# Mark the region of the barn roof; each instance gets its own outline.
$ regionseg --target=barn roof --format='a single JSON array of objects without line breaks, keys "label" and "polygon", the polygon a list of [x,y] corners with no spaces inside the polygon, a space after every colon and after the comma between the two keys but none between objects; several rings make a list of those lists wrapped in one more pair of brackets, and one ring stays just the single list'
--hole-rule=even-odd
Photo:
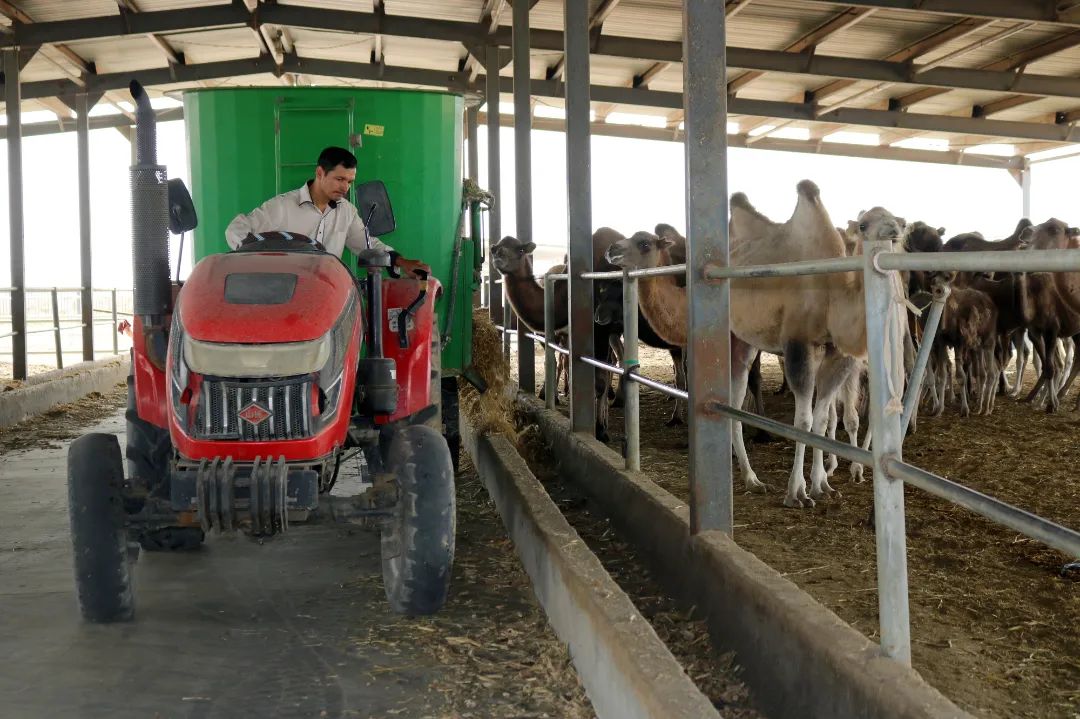
[{"label": "barn roof", "polygon": [[[936,151],[949,161],[1016,166],[1016,159],[1080,140],[1080,2],[1048,3],[1041,0],[869,0],[841,3],[818,0],[728,0],[728,94],[732,145],[817,151],[836,140],[851,141],[850,154],[899,157]],[[488,48],[501,48],[501,89],[507,102],[512,89],[509,47],[512,34],[506,0],[81,0],[0,0],[0,48],[20,48],[23,109],[54,112],[61,128],[78,92],[121,106],[132,75],[157,94],[171,94],[184,88],[284,84],[434,87],[480,94]],[[682,2],[678,0],[590,0],[593,21],[592,98],[598,133],[679,139],[682,119]],[[531,13],[532,89],[539,126],[558,126],[562,104],[562,0],[534,0]]]}]

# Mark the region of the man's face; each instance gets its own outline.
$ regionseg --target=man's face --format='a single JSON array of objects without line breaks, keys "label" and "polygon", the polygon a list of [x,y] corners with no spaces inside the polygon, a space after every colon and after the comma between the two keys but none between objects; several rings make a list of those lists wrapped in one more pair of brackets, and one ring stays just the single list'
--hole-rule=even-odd
[{"label": "man's face", "polygon": [[340,164],[328,172],[321,167],[316,167],[316,179],[323,193],[332,201],[340,201],[346,197],[352,184],[355,180],[356,168],[346,169]]}]

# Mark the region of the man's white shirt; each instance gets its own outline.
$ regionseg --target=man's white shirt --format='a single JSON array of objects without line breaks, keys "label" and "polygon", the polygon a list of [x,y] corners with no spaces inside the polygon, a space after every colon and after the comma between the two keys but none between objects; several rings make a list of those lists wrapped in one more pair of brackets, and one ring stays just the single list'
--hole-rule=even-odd
[{"label": "man's white shirt", "polygon": [[247,235],[273,231],[282,231],[304,235],[321,243],[329,253],[340,257],[346,247],[355,252],[371,247],[388,251],[393,249],[373,236],[366,238],[363,223],[355,206],[346,200],[333,201],[321,212],[311,199],[309,187],[306,183],[299,188],[273,197],[248,214],[239,214],[231,221],[226,230],[226,241],[232,249],[238,248]]}]

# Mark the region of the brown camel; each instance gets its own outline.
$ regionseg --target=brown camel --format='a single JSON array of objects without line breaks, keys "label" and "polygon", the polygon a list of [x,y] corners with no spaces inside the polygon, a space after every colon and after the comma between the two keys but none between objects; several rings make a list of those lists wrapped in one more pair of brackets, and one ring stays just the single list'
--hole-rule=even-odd
[{"label": "brown camel", "polygon": [[[743,406],[750,366],[759,349],[785,355],[784,373],[796,397],[796,427],[823,434],[836,396],[866,353],[865,308],[861,273],[732,281],[731,291],[732,355],[732,406]],[[785,224],[775,223],[757,212],[741,192],[731,198],[731,260],[733,265],[763,264],[845,256],[848,250],[822,204],[817,186],[808,180],[798,184],[798,201],[793,215]],[[643,279],[640,290],[640,304],[653,327],[667,343],[687,346],[687,293],[668,277]],[[629,270],[656,266],[666,261],[669,242],[644,231],[616,244],[607,252],[611,262]],[[859,245],[867,239],[887,240],[897,245],[902,238],[902,225],[884,208],[873,208],[860,216],[857,228]],[[798,444],[784,502],[789,507],[811,507],[815,502],[806,492],[804,469],[805,446]],[[747,458],[740,423],[734,423],[735,448],[748,491],[764,491]],[[815,497],[837,495],[829,483],[820,451],[815,450],[811,495]]]},{"label": "brown camel", "polygon": [[[516,314],[534,332],[543,333],[545,329],[543,306],[544,289],[534,276],[532,253],[535,249],[535,243],[524,243],[511,236],[505,236],[492,249],[494,265],[504,278],[506,294]],[[610,373],[596,370],[596,437],[602,441],[608,441],[608,395],[611,384]],[[606,250],[623,235],[610,228],[602,227],[593,234],[594,268],[598,271],[616,270],[604,258]],[[607,328],[594,324],[594,345],[597,356],[602,360],[610,363],[616,360],[613,345],[617,337]],[[568,326],[568,288],[565,280],[554,283],[556,330],[562,330]]]}]

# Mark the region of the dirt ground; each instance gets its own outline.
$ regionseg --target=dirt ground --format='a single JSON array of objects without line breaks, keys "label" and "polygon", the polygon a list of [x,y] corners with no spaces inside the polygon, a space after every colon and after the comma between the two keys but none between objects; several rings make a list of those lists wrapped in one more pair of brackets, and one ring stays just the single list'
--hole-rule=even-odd
[{"label": "dirt ground", "polygon": [[[59,705],[80,706],[79,716],[150,716],[154,713],[122,712],[96,688],[122,675],[137,684],[151,663],[145,655],[156,643],[186,641],[175,682],[157,675],[138,691],[145,706],[173,707],[180,690],[214,707],[157,716],[324,716],[587,719],[595,715],[563,644],[551,630],[494,507],[466,455],[457,479],[458,522],[454,576],[446,608],[434,617],[406,618],[393,614],[386,605],[378,563],[378,538],[350,527],[301,525],[280,539],[281,549],[272,562],[232,556],[254,544],[240,536],[213,537],[204,553],[144,556],[140,561],[142,616],[124,632],[138,639],[119,652],[110,640],[78,641],[89,630],[74,621],[63,475],[56,468],[47,478],[55,507],[44,508],[42,496],[30,496],[20,489],[33,487],[17,472],[42,470],[45,460],[27,465],[24,450],[33,450],[61,468],[65,441],[102,422],[122,428],[125,393],[122,385],[105,395],[93,395],[0,432],[0,453],[11,466],[0,472],[0,490],[10,490],[6,505],[30,525],[1,538],[0,571],[7,579],[0,595],[5,617],[35,612],[59,618],[36,630],[30,620],[10,622],[0,634],[0,655],[23,657],[20,672],[5,677],[14,686],[32,677],[51,676],[49,693],[15,711],[18,716],[56,716]],[[337,669],[304,692],[305,708],[343,685],[354,709],[312,708],[295,715],[262,690],[243,700],[215,668],[223,659],[216,638],[224,625],[241,638],[229,645],[230,658],[251,650],[242,662],[264,665],[265,688],[278,680],[296,683],[299,664],[313,651]],[[254,614],[205,576],[215,570],[234,572],[236,563],[268,574],[266,598],[277,613],[302,611],[304,632],[282,638],[278,620],[252,621]],[[203,579],[185,588],[198,617],[212,616],[210,628],[186,617],[179,626],[168,618],[183,609],[173,606],[167,583],[186,571],[203,572]],[[76,636],[74,652],[55,652],[39,640],[49,633]],[[372,692],[379,696],[385,711],[356,699]],[[268,660],[295,652],[291,661]],[[240,585],[252,578],[233,576]]]},{"label": "dirt ground", "polygon": [[42,414],[6,428],[0,428],[0,455],[16,450],[36,448],[60,448],[62,440],[75,438],[87,427],[110,416],[126,405],[126,383],[120,383],[106,394],[93,392],[77,402],[58,406]]},{"label": "dirt ground", "polygon": [[[1061,573],[1068,557],[914,488],[905,491],[914,668],[960,706],[982,717],[1080,717],[1080,575]],[[852,484],[844,460],[830,483],[844,494],[841,499],[819,503],[812,511],[783,508],[781,501],[793,455],[791,443],[748,444],[750,459],[760,479],[770,487],[768,495],[735,494],[735,539],[869,637],[878,637],[874,530],[867,522],[872,504],[871,482]],[[1080,485],[1072,471],[1080,462],[1080,443],[1075,440],[1080,415],[1067,411],[1051,416],[1006,398],[999,398],[994,415],[963,420],[952,407],[940,418],[919,417],[918,432],[906,441],[905,457],[908,461],[1072,528],[1080,527]],[[656,483],[687,501],[687,428],[664,426],[670,414],[670,399],[642,389],[642,465]],[[766,415],[790,424],[794,401],[774,394],[782,376],[773,360],[764,366]],[[671,383],[673,375],[667,354],[641,348],[645,375]],[[621,411],[611,411],[611,447],[619,449],[622,437]]]}]

